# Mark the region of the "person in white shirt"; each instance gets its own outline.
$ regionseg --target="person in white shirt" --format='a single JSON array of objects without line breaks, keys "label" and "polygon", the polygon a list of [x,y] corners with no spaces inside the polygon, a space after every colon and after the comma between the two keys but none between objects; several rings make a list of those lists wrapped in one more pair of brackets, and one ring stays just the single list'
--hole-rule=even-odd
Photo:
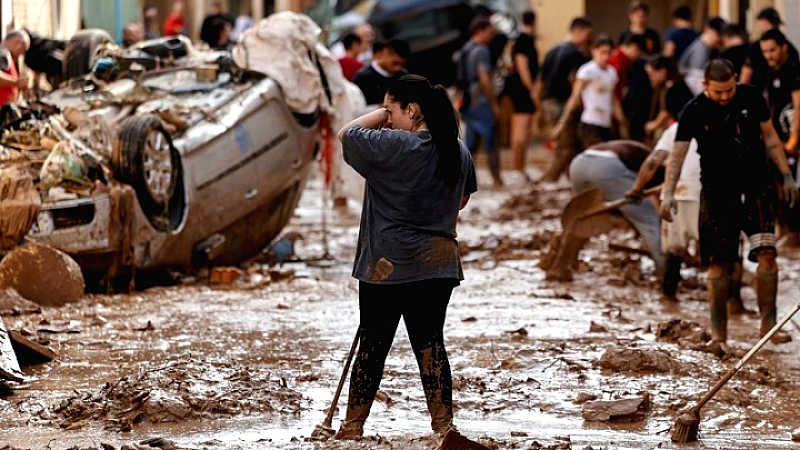
[{"label": "person in white shirt", "polygon": [[586,63],[579,68],[570,98],[558,123],[553,130],[551,138],[555,140],[566,131],[568,117],[582,105],[583,109],[577,132],[581,147],[585,149],[599,142],[607,141],[612,139],[612,127],[614,119],[618,122],[621,137],[626,138],[628,134],[624,116],[619,99],[614,93],[619,79],[615,69],[608,64],[613,45],[612,41],[607,37],[601,36],[592,44],[592,60]]}]

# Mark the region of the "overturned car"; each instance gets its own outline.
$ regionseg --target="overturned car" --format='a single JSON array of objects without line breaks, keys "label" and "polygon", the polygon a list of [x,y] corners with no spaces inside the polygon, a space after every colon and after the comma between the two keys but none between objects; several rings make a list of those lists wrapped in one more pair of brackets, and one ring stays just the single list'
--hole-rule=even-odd
[{"label": "overturned car", "polygon": [[[78,83],[55,91],[41,100],[38,111],[16,124],[16,129],[5,133],[2,144],[10,151],[25,154],[43,200],[28,238],[68,252],[80,265],[88,284],[119,288],[129,285],[135,271],[167,267],[184,268],[236,264],[258,253],[279,233],[291,217],[309,177],[312,162],[320,151],[322,116],[331,112],[329,78],[341,75],[324,69],[331,66],[327,55],[317,53],[313,28],[302,43],[286,37],[282,46],[295,46],[294,55],[284,57],[303,61],[298,66],[314,69],[314,79],[305,86],[315,100],[298,104],[269,72],[255,70],[262,62],[243,60],[234,65],[228,55],[211,52],[189,52],[169,65],[105,82]],[[19,145],[20,136],[27,136],[24,145]],[[150,49],[164,46],[150,43]]]}]

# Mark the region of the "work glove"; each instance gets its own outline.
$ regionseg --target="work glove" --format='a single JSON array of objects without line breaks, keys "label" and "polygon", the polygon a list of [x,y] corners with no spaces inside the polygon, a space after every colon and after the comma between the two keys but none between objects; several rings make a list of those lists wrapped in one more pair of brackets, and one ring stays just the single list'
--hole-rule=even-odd
[{"label": "work glove", "polygon": [[791,173],[783,174],[783,183],[782,188],[784,197],[789,203],[790,208],[793,208],[797,202],[797,201],[800,196],[800,192],[793,177]]},{"label": "work glove", "polygon": [[660,216],[664,221],[671,222],[673,221],[673,214],[677,212],[677,203],[675,199],[674,194],[671,190],[665,193],[664,198],[661,203],[660,210]]},{"label": "work glove", "polygon": [[639,203],[644,197],[644,190],[636,188],[631,188],[625,195],[625,197],[629,202],[634,203]]}]

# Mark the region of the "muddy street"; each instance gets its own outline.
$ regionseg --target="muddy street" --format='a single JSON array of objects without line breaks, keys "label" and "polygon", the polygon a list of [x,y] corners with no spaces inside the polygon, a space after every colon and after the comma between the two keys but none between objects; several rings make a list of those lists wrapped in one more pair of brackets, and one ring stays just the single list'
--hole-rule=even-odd
[{"label": "muddy street", "polygon": [[[233,286],[210,286],[207,276],[185,277],[180,286],[152,288],[127,295],[89,295],[80,302],[60,308],[43,307],[40,312],[18,311],[3,317],[6,326],[45,343],[59,354],[56,362],[25,367],[28,382],[4,386],[0,395],[0,440],[19,448],[151,448],[170,440],[179,448],[236,448],[435,449],[439,444],[429,428],[429,418],[412,351],[402,324],[386,364],[384,379],[361,442],[308,442],[304,440],[323,419],[358,324],[357,282],[349,277],[358,229],[357,203],[350,199],[349,212],[327,211],[325,231],[321,225],[321,182],[313,179],[285,233],[298,232],[304,237],[296,245],[297,259],[271,274],[255,267]],[[660,301],[652,261],[627,247],[641,247],[632,232],[616,231],[594,240],[583,250],[572,283],[548,282],[538,263],[558,233],[560,212],[570,195],[568,183],[532,187],[509,175],[509,186],[495,191],[484,184],[461,215],[458,228],[466,279],[453,293],[444,334],[453,370],[455,422],[461,432],[491,448],[682,448],[670,441],[668,431],[680,411],[694,402],[758,340],[758,318],[746,315],[732,320],[729,346],[707,346],[707,317],[703,275],[694,268],[684,269],[678,305]],[[800,424],[796,410],[800,397],[800,318],[786,326],[796,340],[783,346],[767,345],[702,411],[700,442],[684,448],[800,448],[789,436]],[[793,306],[800,283],[800,255],[782,252],[778,316]],[[748,286],[742,293],[746,305],[755,310],[755,294]],[[346,389],[333,425],[337,428],[346,402]],[[331,259],[323,259],[325,235]],[[488,172],[480,172],[480,181],[489,181]]]}]

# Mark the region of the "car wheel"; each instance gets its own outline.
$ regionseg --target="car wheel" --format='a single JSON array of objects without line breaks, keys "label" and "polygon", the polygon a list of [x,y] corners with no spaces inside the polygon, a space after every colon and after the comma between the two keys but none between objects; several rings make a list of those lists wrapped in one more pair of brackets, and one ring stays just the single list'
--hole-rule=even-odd
[{"label": "car wheel", "polygon": [[101,45],[114,42],[109,33],[101,29],[89,29],[80,31],[73,36],[68,42],[65,49],[63,59],[63,73],[65,81],[81,77],[89,73],[91,70],[96,58],[98,49]]},{"label": "car wheel", "polygon": [[120,126],[119,142],[116,147],[112,162],[117,179],[134,187],[142,209],[148,215],[166,214],[181,176],[180,155],[173,145],[170,137],[159,118],[151,115],[143,115],[126,118]]}]

